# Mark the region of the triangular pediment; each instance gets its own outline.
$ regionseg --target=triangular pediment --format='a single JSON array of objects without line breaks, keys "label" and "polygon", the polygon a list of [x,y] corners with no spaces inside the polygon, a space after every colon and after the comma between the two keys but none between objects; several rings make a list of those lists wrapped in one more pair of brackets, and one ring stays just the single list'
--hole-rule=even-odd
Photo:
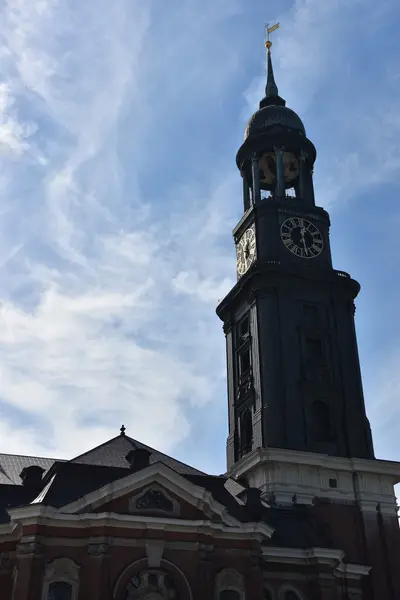
[{"label": "triangular pediment", "polygon": [[69,514],[96,513],[106,513],[127,514],[189,520],[205,520],[224,523],[226,525],[237,526],[241,523],[232,516],[224,505],[216,500],[208,490],[193,483],[164,464],[159,462],[106,485],[74,502],[60,508],[60,512]]}]

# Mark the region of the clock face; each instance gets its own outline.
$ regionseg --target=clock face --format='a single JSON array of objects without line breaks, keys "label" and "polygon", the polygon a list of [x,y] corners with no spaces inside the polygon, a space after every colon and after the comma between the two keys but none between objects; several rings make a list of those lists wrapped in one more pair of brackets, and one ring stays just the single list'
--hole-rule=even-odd
[{"label": "clock face", "polygon": [[248,270],[255,259],[256,255],[256,240],[254,226],[246,230],[239,240],[236,247],[237,261],[237,272],[240,277]]},{"label": "clock face", "polygon": [[298,257],[311,259],[317,256],[322,252],[324,245],[323,238],[321,232],[314,224],[307,220],[300,217],[293,217],[285,220],[282,224],[280,232],[282,240],[287,249]]}]

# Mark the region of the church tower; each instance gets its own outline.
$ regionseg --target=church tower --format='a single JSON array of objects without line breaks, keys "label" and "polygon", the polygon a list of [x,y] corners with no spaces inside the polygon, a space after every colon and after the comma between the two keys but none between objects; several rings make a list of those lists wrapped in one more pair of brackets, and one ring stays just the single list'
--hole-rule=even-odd
[{"label": "church tower", "polygon": [[224,323],[227,345],[229,409],[229,431],[227,458],[229,468],[254,448],[267,447],[325,453],[332,456],[373,458],[374,454],[369,423],[365,411],[354,321],[354,301],[360,285],[346,273],[333,268],[329,240],[330,215],[314,203],[313,174],[316,151],[299,116],[280,97],[274,77],[270,51],[271,43],[267,42],[268,74],[265,97],[261,100],[259,110],[251,117],[245,132],[245,139],[237,154],[237,165],[243,179],[244,214],[233,233],[236,246],[238,282],[218,307],[217,312]]},{"label": "church tower", "polygon": [[[316,149],[308,138],[302,121],[279,94],[271,59],[271,43],[267,40],[267,80],[265,96],[246,127],[244,141],[237,154],[237,165],[243,180],[243,215],[233,232],[236,247],[237,283],[216,308],[226,334],[229,425],[227,444],[227,474],[251,488],[257,488],[271,508],[289,516],[291,510],[322,522],[327,547],[340,548],[348,561],[365,565],[366,580],[363,599],[400,599],[400,534],[394,485],[400,481],[400,463],[375,459],[370,427],[365,409],[354,320],[355,300],[361,287],[350,275],[333,267],[329,239],[330,220],[327,212],[315,202],[313,180]],[[294,529],[285,540],[291,548],[297,548]]]}]

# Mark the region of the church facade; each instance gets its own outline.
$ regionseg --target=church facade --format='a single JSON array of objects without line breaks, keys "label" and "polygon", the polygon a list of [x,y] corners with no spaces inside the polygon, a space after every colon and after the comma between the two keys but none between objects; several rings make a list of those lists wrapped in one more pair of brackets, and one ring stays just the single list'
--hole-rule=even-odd
[{"label": "church facade", "polygon": [[69,461],[0,454],[0,600],[382,600],[400,600],[400,536],[394,485],[400,481],[400,463],[375,459],[370,427],[365,410],[354,322],[354,303],[360,285],[345,272],[333,269],[329,239],[330,215],[315,204],[313,174],[316,151],[299,116],[285,105],[275,82],[268,41],[268,76],[266,93],[246,129],[244,142],[237,153],[237,163],[243,182],[243,216],[234,230],[238,282],[216,309],[226,335],[229,433],[227,443],[227,474],[220,476],[203,473],[129,437],[123,426],[118,436]]}]

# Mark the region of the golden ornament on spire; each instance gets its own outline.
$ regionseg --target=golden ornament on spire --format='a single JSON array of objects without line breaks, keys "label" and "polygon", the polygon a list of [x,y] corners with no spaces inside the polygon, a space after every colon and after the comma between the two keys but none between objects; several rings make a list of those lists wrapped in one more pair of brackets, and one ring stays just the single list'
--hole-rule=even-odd
[{"label": "golden ornament on spire", "polygon": [[278,23],[274,25],[270,27],[269,28],[269,24],[266,25],[267,37],[267,39],[265,43],[265,47],[266,47],[268,52],[270,52],[270,49],[272,45],[272,42],[271,42],[269,37],[272,32],[279,28],[280,24]]}]

